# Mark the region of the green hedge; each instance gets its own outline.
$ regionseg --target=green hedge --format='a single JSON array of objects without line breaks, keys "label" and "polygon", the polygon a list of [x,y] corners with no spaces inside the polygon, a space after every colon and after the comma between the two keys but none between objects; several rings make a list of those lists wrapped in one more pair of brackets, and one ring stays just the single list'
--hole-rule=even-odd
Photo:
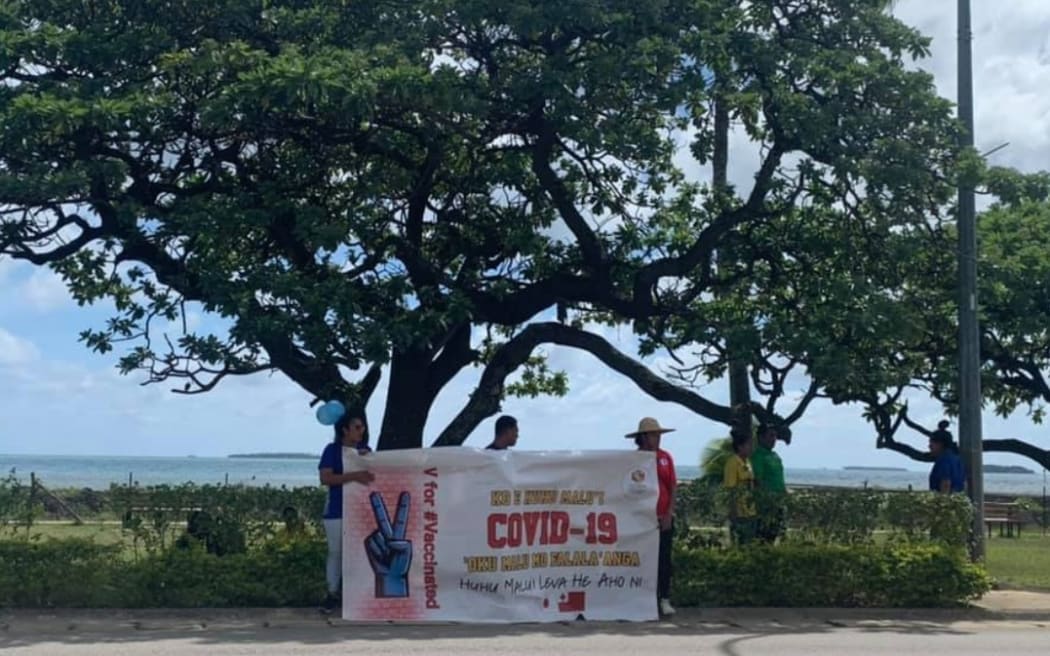
[{"label": "green hedge", "polygon": [[81,539],[27,541],[21,540],[0,540],[0,607],[279,607],[310,606],[318,603],[324,592],[325,543],[310,537],[290,539],[276,538],[246,552],[219,557],[209,553],[199,544],[184,549],[172,548],[149,554],[136,560],[129,560],[119,546],[105,546]]},{"label": "green hedge", "polygon": [[864,545],[782,545],[727,549],[692,549],[680,544],[676,549],[674,563],[673,598],[681,606],[833,607],[951,607],[979,597],[990,589],[990,580],[982,567],[970,563],[960,550],[936,544]]},{"label": "green hedge", "polygon": [[[283,488],[184,484],[173,486],[112,486],[108,491],[89,493],[91,510],[84,516],[99,515],[121,519],[125,536],[136,549],[150,553],[164,550],[184,536],[192,511],[198,511],[213,550],[242,551],[245,546],[263,544],[293,521],[321,530],[320,519],[326,495],[322,487],[316,486],[289,489]],[[807,543],[862,544],[874,541],[877,533],[897,542],[937,542],[965,545],[971,523],[972,509],[964,495],[895,492],[865,489],[815,489],[793,491],[785,497],[755,491],[757,506],[783,506],[790,529],[788,539]],[[677,520],[679,527],[703,528],[724,527],[727,521],[728,492],[701,479],[682,484],[678,489]],[[35,500],[28,487],[12,475],[0,479],[0,538],[29,534],[33,522],[43,511],[39,496]],[[726,536],[707,532],[708,542],[726,544]],[[1032,507],[1032,514],[1042,516],[1041,508]],[[69,495],[71,504],[78,497]]]},{"label": "green hedge", "polygon": [[120,546],[100,545],[88,540],[69,539],[36,541],[20,540],[0,540],[0,607],[20,606],[25,607],[69,606],[78,607],[104,607],[117,605],[111,602],[119,596],[120,578],[116,564],[120,562]]},{"label": "green hedge", "polygon": [[263,544],[272,538],[291,521],[305,525],[312,525],[319,531],[325,500],[325,490],[319,486],[287,488],[184,484],[173,486],[164,485],[145,487],[112,486],[106,496],[106,504],[122,521],[123,528],[132,538],[135,546],[153,552],[165,549],[184,534],[186,524],[195,511],[203,516],[203,523],[209,535],[209,541],[217,539],[227,551],[243,551],[243,544]]},{"label": "green hedge", "polygon": [[[0,607],[290,607],[315,605],[323,594],[325,544],[315,536],[276,538],[245,553],[220,556],[207,553],[200,544],[187,549],[168,549],[131,561],[117,547],[100,545],[84,540],[0,541]],[[936,545],[783,545],[730,550],[692,549],[679,543],[675,553],[674,602],[682,606],[758,606],[937,607],[958,605],[983,593],[990,585],[982,568],[969,564],[959,551]]]},{"label": "green hedge", "polygon": [[[937,543],[961,547],[967,544],[972,522],[972,505],[964,495],[948,495],[925,492],[908,492],[862,489],[805,489],[792,491],[786,495],[773,495],[760,489],[751,493],[758,508],[782,508],[787,519],[789,541],[811,544],[870,544],[876,541],[876,532],[881,533],[887,541],[899,543]],[[704,530],[707,544],[728,544],[727,535],[711,535],[710,528],[724,527],[728,520],[728,506],[732,503],[731,492],[697,479],[679,487],[676,504],[678,526]],[[681,535],[691,535],[690,531],[682,531]]]}]

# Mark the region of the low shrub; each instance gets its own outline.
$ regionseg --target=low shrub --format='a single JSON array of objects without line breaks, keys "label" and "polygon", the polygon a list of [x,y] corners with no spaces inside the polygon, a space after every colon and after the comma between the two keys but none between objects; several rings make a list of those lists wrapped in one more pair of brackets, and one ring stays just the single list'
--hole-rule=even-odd
[{"label": "low shrub", "polygon": [[248,544],[262,544],[290,525],[311,525],[319,532],[326,492],[320,487],[286,488],[183,484],[173,486],[163,485],[146,487],[113,485],[107,493],[108,504],[121,517],[123,529],[132,539],[134,546],[151,554],[163,551],[176,541],[185,545],[192,539],[204,543],[208,550],[218,554],[243,551]]},{"label": "low shrub", "polygon": [[[877,542],[876,533],[882,531],[888,541],[898,543],[934,543],[960,547],[967,545],[972,525],[972,505],[965,495],[948,495],[925,492],[905,492],[859,489],[801,489],[780,496],[760,489],[749,493],[761,515],[764,508],[771,514],[782,511],[787,523],[789,541],[810,544],[871,544]],[[724,527],[728,521],[728,509],[733,501],[730,492],[698,480],[681,485],[677,493],[676,508],[678,526],[692,529],[679,532],[689,546],[695,546],[697,530],[705,530],[705,540],[711,541],[710,529]]]},{"label": "low shrub", "polygon": [[962,547],[967,544],[972,530],[973,506],[966,496],[959,494],[948,495],[924,492],[907,494],[899,493],[888,494],[882,509],[882,523],[889,531],[891,540],[911,543],[930,541]]},{"label": "low shrub", "polygon": [[990,581],[983,568],[968,562],[960,550],[936,544],[862,545],[815,544],[811,545],[786,544],[729,549],[693,549],[680,545],[675,549],[673,597],[678,606],[821,607],[952,607],[978,597],[990,589]]},{"label": "low shrub", "polygon": [[279,536],[245,552],[220,557],[207,551],[204,544],[194,543],[185,548],[170,548],[133,560],[124,557],[120,546],[96,544],[88,540],[75,539],[27,541],[19,540],[0,541],[0,607],[110,607],[133,608],[164,607],[271,607],[308,606],[318,603],[324,592],[325,543],[314,535],[287,538]]},{"label": "low shrub", "polygon": [[113,545],[100,545],[85,539],[70,538],[62,540],[0,540],[0,607],[22,606],[27,607],[71,606],[86,607],[101,607],[119,605],[112,603],[119,594],[120,582],[119,569],[121,547]]},{"label": "low shrub", "polygon": [[20,532],[24,537],[28,537],[31,528],[35,520],[41,516],[43,509],[38,498],[34,495],[32,486],[21,483],[13,469],[0,479],[0,538],[16,537]]},{"label": "low shrub", "polygon": [[857,490],[831,494],[817,491],[799,491],[786,496],[786,509],[788,525],[794,529],[799,539],[808,542],[839,544],[858,544],[870,541],[880,521],[880,511],[885,501],[885,495],[874,491]]},{"label": "low shrub", "polygon": [[[100,545],[81,539],[27,541],[17,540],[0,541],[0,607],[290,607],[314,605],[323,596],[325,545],[317,536],[278,536],[243,553],[218,557],[197,544],[187,549],[170,548],[133,561],[123,557],[118,546]],[[958,605],[989,590],[989,580],[983,569],[969,563],[959,551],[938,545],[784,545],[723,550],[689,548],[679,544],[675,551],[674,603],[685,606],[890,607],[938,607]]]},{"label": "low shrub", "polygon": [[1029,498],[1019,498],[1014,501],[1021,512],[1024,519],[1044,529],[1050,527],[1050,505],[1044,500]]},{"label": "low shrub", "polygon": [[302,540],[288,541],[274,540],[248,553],[219,557],[208,552],[200,544],[188,549],[171,549],[143,559],[127,569],[121,593],[122,605],[130,607],[264,607],[307,606],[317,603],[324,591],[324,566],[325,544],[318,540]]}]

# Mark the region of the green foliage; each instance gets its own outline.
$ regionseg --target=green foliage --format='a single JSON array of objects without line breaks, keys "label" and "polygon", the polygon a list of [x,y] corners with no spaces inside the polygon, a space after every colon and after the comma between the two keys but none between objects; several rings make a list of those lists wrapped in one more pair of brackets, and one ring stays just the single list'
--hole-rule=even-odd
[{"label": "green foliage", "polygon": [[972,533],[973,506],[967,497],[961,494],[951,494],[919,493],[915,494],[887,494],[882,512],[884,524],[891,529],[891,539],[908,542],[935,540],[947,545],[961,546],[967,544]]},{"label": "green foliage", "polygon": [[518,379],[506,385],[506,394],[513,397],[532,398],[545,395],[561,397],[568,393],[568,374],[563,371],[552,371],[547,364],[546,357],[537,355],[529,358],[522,366],[522,370]]},{"label": "green foliage", "polygon": [[[208,391],[225,377],[278,369],[316,396],[366,400],[376,386],[343,375],[389,363],[391,385],[379,446],[420,446],[427,409],[454,374],[484,360],[472,331],[495,325],[509,338],[529,319],[554,309],[646,330],[653,317],[686,316],[670,333],[703,344],[769,342],[780,352],[798,355],[845,390],[892,378],[878,357],[843,359],[842,339],[882,348],[881,331],[916,330],[885,311],[895,279],[859,253],[906,263],[908,233],[931,223],[950,197],[955,154],[952,109],[911,61],[928,53],[929,40],[885,13],[882,0],[762,4],[737,0],[559,3],[524,0],[403,0],[381,3],[220,0],[200,6],[157,0],[114,0],[97,3],[7,1],[0,19],[0,253],[57,269],[80,304],[112,300],[117,316],[81,335],[88,347],[104,354],[120,346],[122,372],[144,371],[152,383],[176,378],[187,392]],[[724,105],[763,159],[748,199],[713,192],[687,173],[713,156],[712,72]],[[530,395],[563,392],[565,377],[533,362],[509,393]],[[206,328],[163,331],[194,310],[220,316]],[[741,266],[711,266],[714,251],[738,248]],[[704,374],[724,370],[724,358],[715,358]]]},{"label": "green foliage", "polygon": [[274,540],[248,553],[222,557],[209,554],[201,547],[166,550],[138,562],[127,574],[125,591],[127,604],[133,607],[207,607],[298,606],[315,604],[323,593],[325,546],[322,541],[315,538],[309,540],[287,541]]},{"label": "green foliage", "polygon": [[120,597],[121,575],[124,564],[120,556],[120,546],[100,545],[89,540],[77,539],[60,540],[20,541],[0,540],[0,607],[24,606],[29,607],[69,606],[100,607],[121,605],[113,602]]},{"label": "green foliage", "polygon": [[31,485],[22,484],[15,471],[11,470],[6,477],[0,479],[0,538],[17,536],[20,531],[28,539],[34,521],[41,515],[43,510],[39,499],[35,496]]},{"label": "green foliage", "polygon": [[[303,606],[315,604],[322,596],[325,545],[316,521],[323,503],[323,489],[283,489],[184,485],[147,488],[114,486],[106,493],[113,508],[132,508],[134,521],[124,532],[135,549],[130,553],[121,545],[101,545],[85,539],[0,539],[0,607],[202,607]],[[674,598],[681,604],[762,605],[938,606],[959,604],[988,588],[984,571],[966,564],[960,542],[969,527],[969,504],[962,496],[839,491],[791,493],[787,505],[792,532],[786,542],[771,549],[721,549],[727,542],[726,531],[709,527],[724,523],[728,501],[723,490],[696,480],[680,487]],[[186,508],[213,514],[200,540],[186,537]],[[297,507],[307,521],[305,527],[284,511]],[[889,532],[881,546],[872,540],[875,527]],[[10,478],[0,491],[12,489]]]},{"label": "green foliage", "polygon": [[128,608],[168,607],[255,607],[310,606],[323,596],[325,543],[314,535],[293,538],[275,538],[245,553],[220,557],[206,552],[200,545],[187,549],[165,549],[133,561],[123,558],[119,545],[103,546],[81,539],[49,540],[27,543],[20,541],[0,541],[0,607],[105,607]]},{"label": "green foliage", "polygon": [[[798,544],[820,545],[833,544],[847,546],[875,543],[877,532],[882,531],[889,541],[897,544],[934,543],[959,550],[967,545],[971,529],[972,507],[965,495],[946,495],[923,492],[906,493],[892,491],[832,489],[794,490],[785,495],[774,494],[766,490],[756,489],[752,493],[760,518],[783,508],[788,530],[784,540]],[[679,531],[679,539],[690,545],[706,544],[720,546],[727,544],[724,532],[711,533],[711,527],[721,528],[727,524],[730,504],[735,500],[731,491],[714,487],[699,479],[679,486],[676,498],[677,523],[688,530]]]},{"label": "green foliage", "polygon": [[713,439],[706,444],[702,453],[700,462],[701,480],[706,484],[713,487],[719,487],[722,483],[726,464],[732,453],[732,442],[730,437]]},{"label": "green foliage", "polygon": [[675,575],[672,594],[676,604],[683,606],[836,607],[925,607],[956,606],[978,597],[990,588],[990,581],[982,567],[970,563],[956,550],[937,545],[909,545],[893,546],[824,544],[820,545],[779,545],[774,547],[758,546],[727,550],[695,549],[679,545],[675,552]]},{"label": "green foliage", "polygon": [[284,488],[185,484],[177,486],[132,487],[113,485],[108,492],[109,505],[121,515],[123,528],[131,535],[136,548],[141,547],[150,553],[163,550],[177,540],[187,545],[187,524],[195,512],[199,521],[203,545],[213,552],[230,553],[243,551],[245,544],[262,544],[285,529],[290,522],[306,523],[319,530],[326,491],[319,487]]},{"label": "green foliage", "polygon": [[[98,545],[86,540],[0,541],[0,607],[265,607],[308,606],[316,603],[323,593],[324,542],[318,537],[275,538],[246,553],[219,558],[199,548],[165,550],[131,562],[121,557],[119,547]],[[787,545],[726,550],[699,549],[678,545],[674,554],[676,571],[673,593],[676,605],[697,605],[926,607],[958,605],[988,590],[989,580],[981,568],[970,564],[957,551],[934,545],[899,545],[893,546]]]},{"label": "green foliage", "polygon": [[890,495],[866,490],[841,491],[831,492],[815,492],[805,491],[793,492],[787,496],[788,526],[795,528],[790,537],[803,542],[846,545],[870,542],[880,521],[880,512]]},{"label": "green foliage", "polygon": [[1029,498],[1020,498],[1015,500],[1018,508],[1030,522],[1045,529],[1050,527],[1050,502],[1045,502],[1041,500]]}]

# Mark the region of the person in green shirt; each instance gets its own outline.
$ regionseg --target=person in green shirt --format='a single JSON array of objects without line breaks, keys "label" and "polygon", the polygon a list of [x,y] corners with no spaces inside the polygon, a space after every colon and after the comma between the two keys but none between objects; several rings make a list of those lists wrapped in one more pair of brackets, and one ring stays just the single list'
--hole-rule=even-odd
[{"label": "person in green shirt", "polygon": [[782,460],[774,450],[778,434],[777,427],[764,424],[759,427],[757,437],[757,447],[750,458],[755,480],[757,508],[758,512],[757,533],[756,537],[762,542],[773,543],[783,533],[785,522],[785,503],[786,487]]}]

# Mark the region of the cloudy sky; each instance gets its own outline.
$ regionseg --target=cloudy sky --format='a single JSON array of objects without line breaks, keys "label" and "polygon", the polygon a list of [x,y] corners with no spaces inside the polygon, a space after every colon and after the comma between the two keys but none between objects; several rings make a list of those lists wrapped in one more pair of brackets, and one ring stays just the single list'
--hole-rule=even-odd
[{"label": "cloudy sky", "polygon": [[[114,368],[116,357],[91,354],[76,339],[81,330],[99,325],[109,316],[105,308],[79,308],[70,299],[61,281],[48,271],[0,259],[0,454],[196,455],[216,456],[245,451],[320,451],[329,434],[313,420],[306,394],[278,375],[228,381],[207,396],[174,396],[163,386],[142,387],[134,377],[121,377]],[[1050,31],[1050,3],[1045,0],[974,0],[977,140],[983,151],[1010,142],[991,161],[1032,172],[1050,167]],[[569,371],[571,392],[563,399],[509,400],[504,408],[521,419],[522,448],[626,448],[621,436],[647,414],[679,430],[664,441],[680,465],[694,465],[704,444],[725,430],[673,405],[656,403],[583,353],[555,348],[548,351],[553,366]],[[794,430],[796,441],[782,452],[788,467],[836,467],[851,464],[921,467],[895,454],[874,450],[874,434],[855,408],[815,404]],[[933,56],[921,65],[935,74],[941,94],[955,98],[955,3],[944,0],[902,0],[895,13],[933,38]],[[429,433],[435,436],[460,406],[476,381],[477,372],[463,375],[444,391],[430,420]],[[987,414],[985,436],[1046,439],[1047,428],[1034,426],[1022,415],[1002,420]],[[931,423],[939,417],[937,407],[920,399],[912,402],[913,414]],[[752,170],[745,157],[736,158],[733,175],[743,184]],[[605,334],[623,350],[634,348],[629,331]],[[491,423],[485,423],[467,443],[483,447],[490,435]],[[713,399],[725,401],[724,382],[706,391]],[[370,409],[374,421],[382,409],[383,394],[377,394]],[[1024,464],[1023,460],[992,454],[988,462]]]}]

